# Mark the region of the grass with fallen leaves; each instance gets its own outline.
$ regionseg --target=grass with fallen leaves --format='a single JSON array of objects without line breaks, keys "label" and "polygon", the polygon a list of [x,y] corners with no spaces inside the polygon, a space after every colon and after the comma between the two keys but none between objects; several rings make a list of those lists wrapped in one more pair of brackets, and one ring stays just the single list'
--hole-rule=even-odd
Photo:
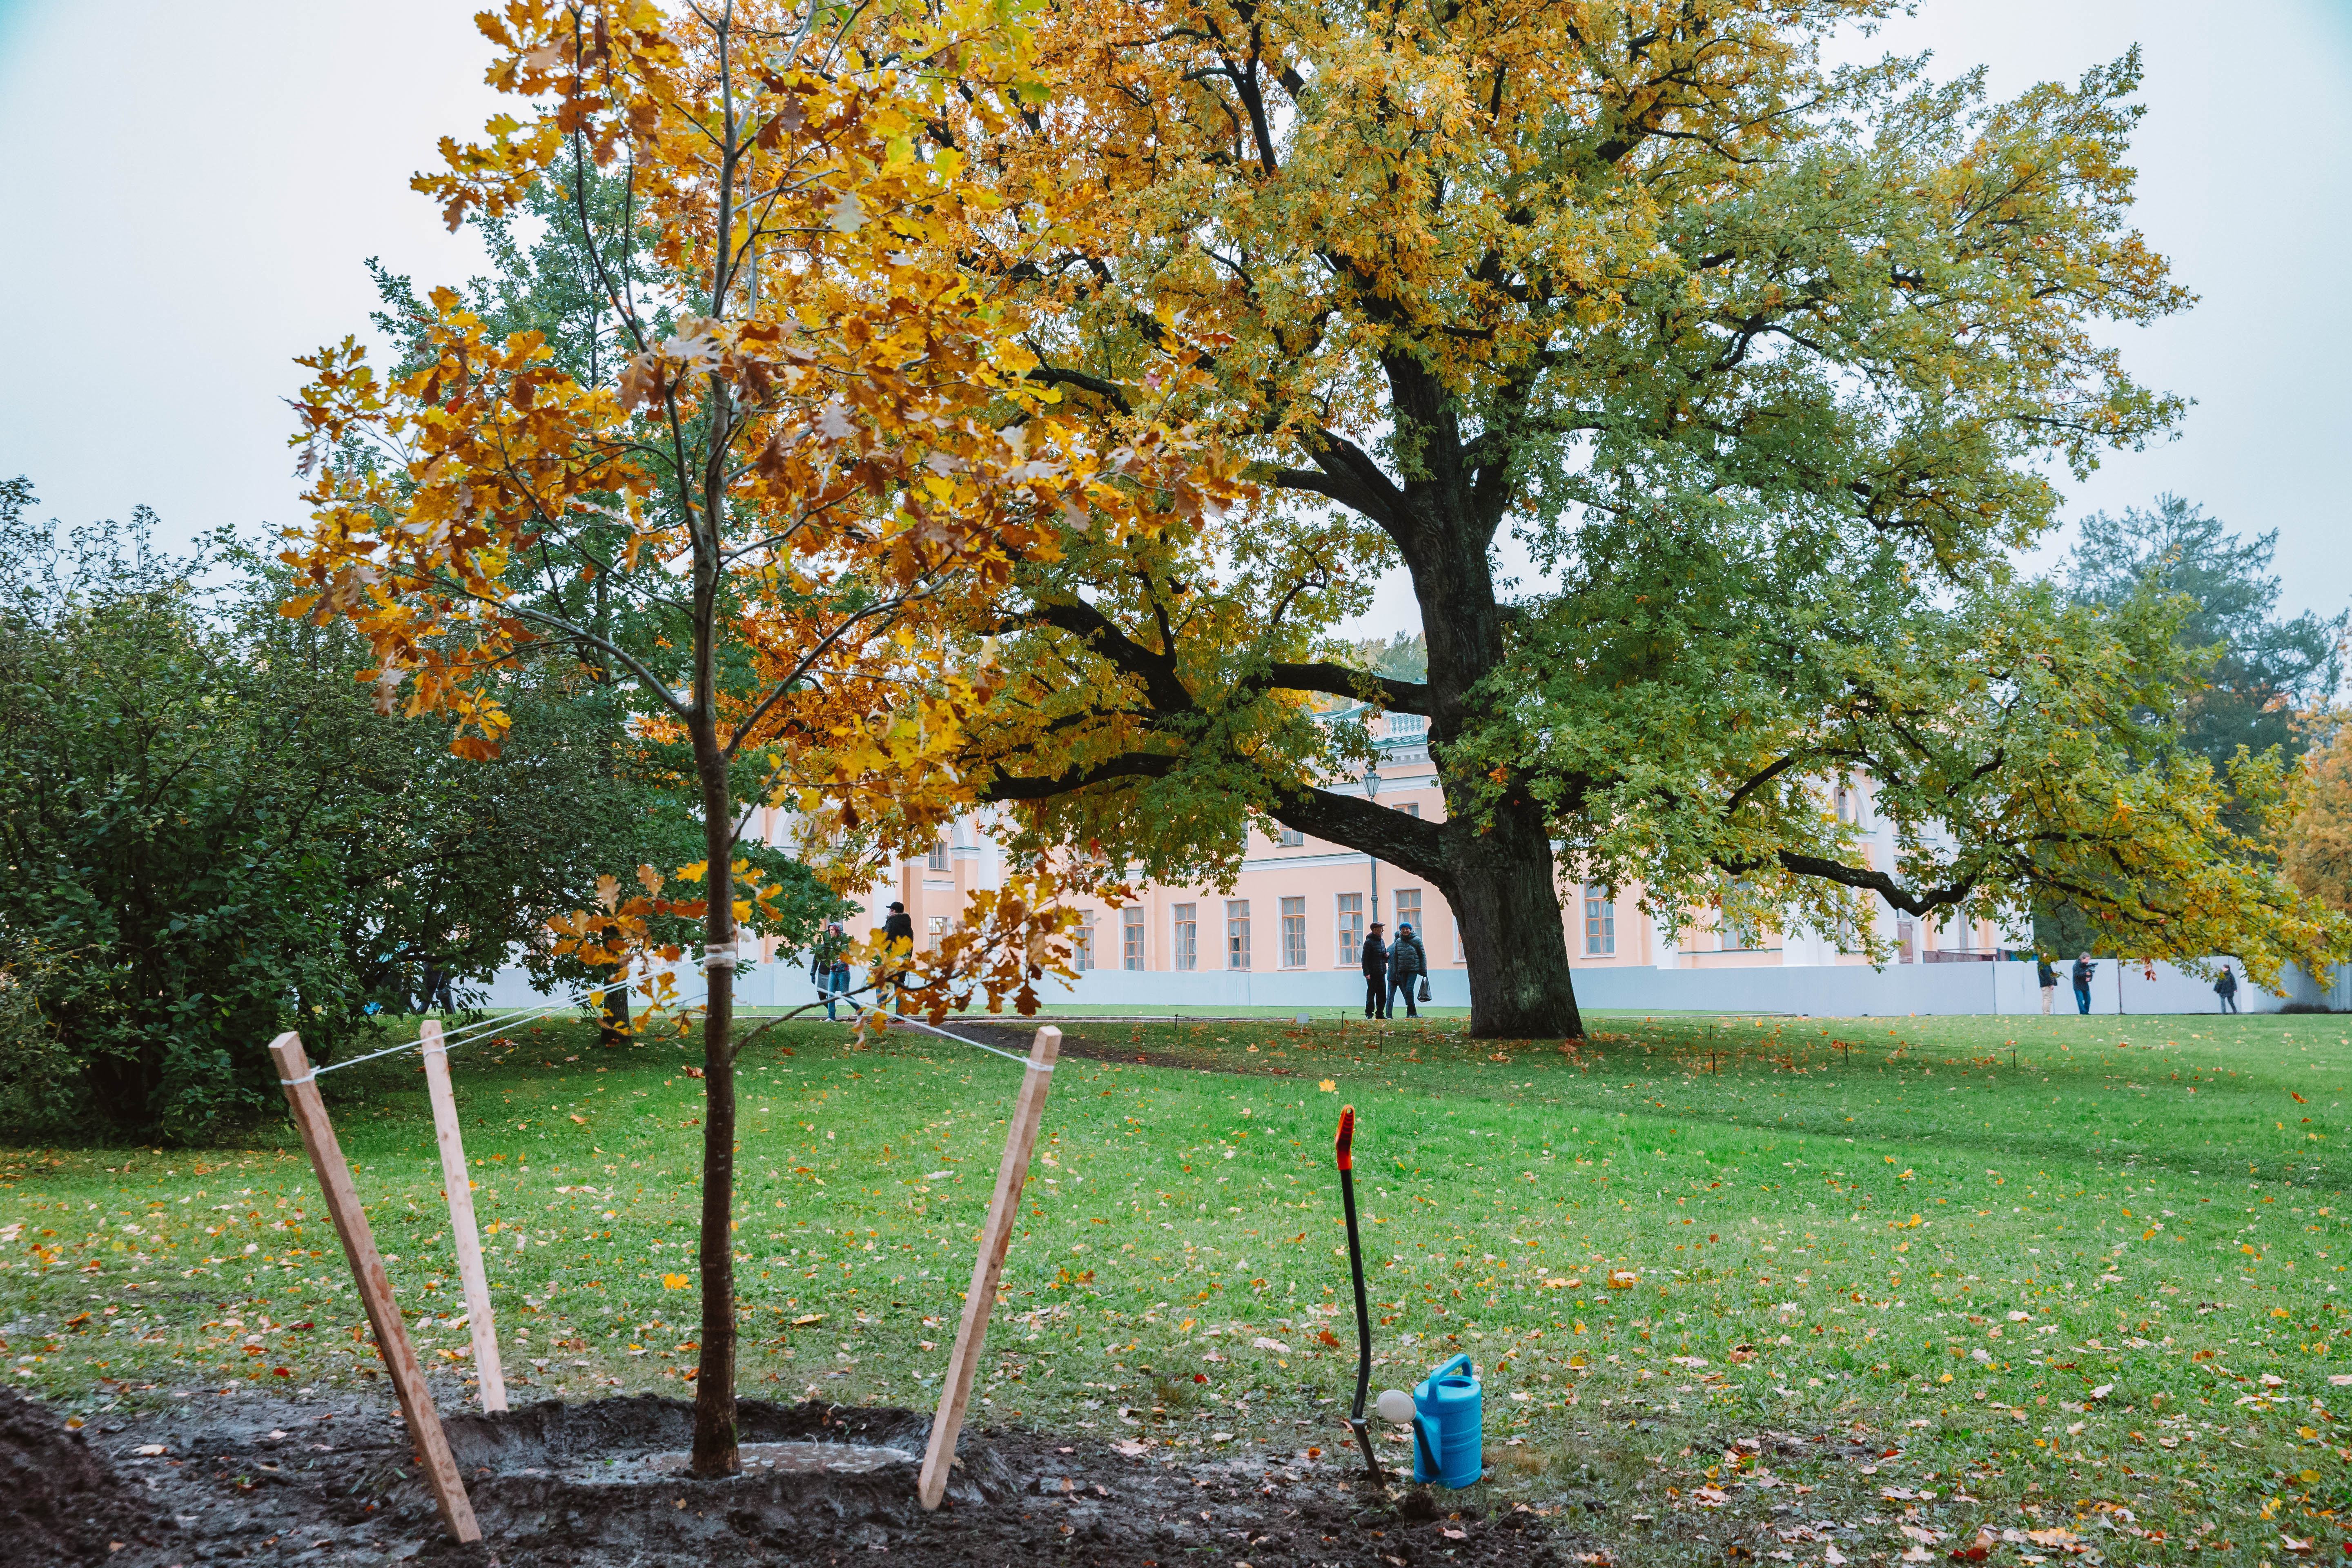
[{"label": "grass with fallen leaves", "polygon": [[[1626,1561],[2030,1560],[2072,1554],[2160,1563],[2343,1554],[2339,1511],[2352,1488],[2352,1319],[2344,1298],[2342,1103],[2352,1092],[2352,1029],[2333,1016],[1816,1020],[1608,1017],[1577,1047],[1466,1041],[1457,1022],[1157,1024],[1105,1019],[1069,1026],[1108,1060],[1064,1058],[975,1399],[978,1419],[1030,1422],[1176,1450],[1340,1448],[1355,1349],[1330,1141],[1339,1102],[1353,1101],[1381,1387],[1466,1350],[1486,1381],[1491,1505],[1562,1506]],[[909,1032],[859,1047],[837,1026],[774,1026],[743,1056],[739,1250],[746,1394],[924,1405],[935,1398],[1019,1072],[999,1058]],[[26,1150],[0,1152],[0,1326],[13,1383],[83,1410],[255,1384],[323,1389],[375,1376],[348,1277],[298,1144],[276,1123],[240,1150]],[[691,1363],[699,1044],[667,1041],[601,1050],[583,1026],[536,1026],[455,1058],[505,1357],[517,1398],[686,1387]],[[404,1057],[324,1079],[344,1145],[425,1356],[461,1376],[467,1340],[422,1074]]]}]

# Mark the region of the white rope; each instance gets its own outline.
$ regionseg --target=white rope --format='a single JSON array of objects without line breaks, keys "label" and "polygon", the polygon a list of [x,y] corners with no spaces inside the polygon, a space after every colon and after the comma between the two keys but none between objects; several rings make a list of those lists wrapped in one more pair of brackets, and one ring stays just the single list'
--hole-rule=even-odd
[{"label": "white rope", "polygon": [[[443,1036],[440,1047],[445,1055],[453,1047],[468,1046],[533,1020],[569,1011],[589,1009],[588,993],[550,1004],[534,1010],[501,1016]],[[425,1046],[422,1036],[378,1051],[311,1068],[297,1078],[278,1079],[282,1086],[291,1087],[314,1080],[320,1075],[412,1050],[421,1050]],[[723,948],[697,962],[696,967],[707,973],[710,968],[734,968],[734,953]],[[667,1005],[682,1007],[708,998],[708,986],[695,996],[675,999]]]},{"label": "white rope", "polygon": [[908,1025],[1024,1065],[1033,1071],[1050,1074],[1054,1069],[1054,1064],[1040,1064],[1024,1056],[1015,1054],[984,1043],[954,1034],[913,1017],[902,1016],[890,1019],[887,1027],[901,1024]]}]

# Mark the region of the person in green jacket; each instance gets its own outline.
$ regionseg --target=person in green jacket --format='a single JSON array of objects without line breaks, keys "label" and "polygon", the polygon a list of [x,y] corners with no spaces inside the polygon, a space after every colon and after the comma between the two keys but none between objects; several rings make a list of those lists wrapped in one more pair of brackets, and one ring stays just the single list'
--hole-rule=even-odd
[{"label": "person in green jacket", "polygon": [[848,940],[840,921],[829,922],[813,944],[810,974],[824,998],[829,1021],[838,1021],[835,1008],[837,1000],[846,995],[850,986],[850,971],[846,960]]}]

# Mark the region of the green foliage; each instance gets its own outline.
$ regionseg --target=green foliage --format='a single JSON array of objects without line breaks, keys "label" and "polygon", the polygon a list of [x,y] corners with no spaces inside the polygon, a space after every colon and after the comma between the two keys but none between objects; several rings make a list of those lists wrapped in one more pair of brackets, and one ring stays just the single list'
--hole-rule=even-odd
[{"label": "green foliage", "polygon": [[368,662],[352,633],[280,616],[275,571],[222,533],[182,559],[153,549],[151,516],[78,530],[65,542],[29,518],[30,486],[17,479],[0,494],[0,839],[9,869],[0,910],[11,952],[0,1058],[0,1116],[25,1129],[118,1137],[205,1138],[278,1100],[265,1044],[297,1021],[315,1059],[328,1060],[366,1033],[371,1011],[458,1004],[520,950],[552,978],[545,921],[593,897],[597,875],[673,834],[663,780],[613,768],[610,705],[558,664],[519,673],[507,694],[522,743],[490,763],[452,757],[440,727],[383,716],[355,676]]},{"label": "green foliage", "polygon": [[1368,671],[1402,680],[1420,681],[1426,679],[1428,665],[1428,647],[1425,633],[1399,631],[1385,640],[1376,637],[1358,639],[1348,646],[1350,663]]},{"label": "green foliage", "polygon": [[[349,731],[333,710],[279,689],[283,679],[205,616],[194,584],[218,556],[219,539],[184,562],[152,550],[152,516],[77,531],[66,552],[25,516],[33,496],[20,479],[0,494],[0,837],[8,869],[0,923],[41,956],[18,973],[47,1027],[16,1031],[7,1048],[11,1093],[26,1125],[193,1138],[257,1104],[269,1085],[264,1044],[296,1014],[330,1052],[357,1028],[362,993],[336,939],[333,861],[319,839]],[[75,1066],[69,1082],[58,1069],[61,1047]]]},{"label": "green foliage", "polygon": [[2342,644],[2352,612],[2325,619],[2307,612],[2288,621],[2275,614],[2282,584],[2270,570],[2278,531],[2242,538],[2179,496],[2159,495],[2152,510],[2127,509],[2119,520],[2099,512],[2083,521],[2081,539],[2069,563],[2068,584],[2078,598],[2115,609],[2141,597],[2181,599],[2176,641],[2195,654],[2180,713],[2180,742],[2221,766],[2242,746],[2257,753],[2277,745],[2292,757],[2305,748],[2296,716],[2332,700],[2342,679]]}]

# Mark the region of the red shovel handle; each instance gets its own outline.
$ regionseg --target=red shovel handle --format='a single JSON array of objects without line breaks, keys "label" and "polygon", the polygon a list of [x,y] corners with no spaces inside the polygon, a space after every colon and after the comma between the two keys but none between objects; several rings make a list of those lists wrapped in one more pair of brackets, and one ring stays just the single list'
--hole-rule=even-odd
[{"label": "red shovel handle", "polygon": [[1352,1105],[1342,1107],[1335,1144],[1338,1168],[1342,1171],[1352,1171],[1351,1144],[1355,1123],[1355,1114]]}]

